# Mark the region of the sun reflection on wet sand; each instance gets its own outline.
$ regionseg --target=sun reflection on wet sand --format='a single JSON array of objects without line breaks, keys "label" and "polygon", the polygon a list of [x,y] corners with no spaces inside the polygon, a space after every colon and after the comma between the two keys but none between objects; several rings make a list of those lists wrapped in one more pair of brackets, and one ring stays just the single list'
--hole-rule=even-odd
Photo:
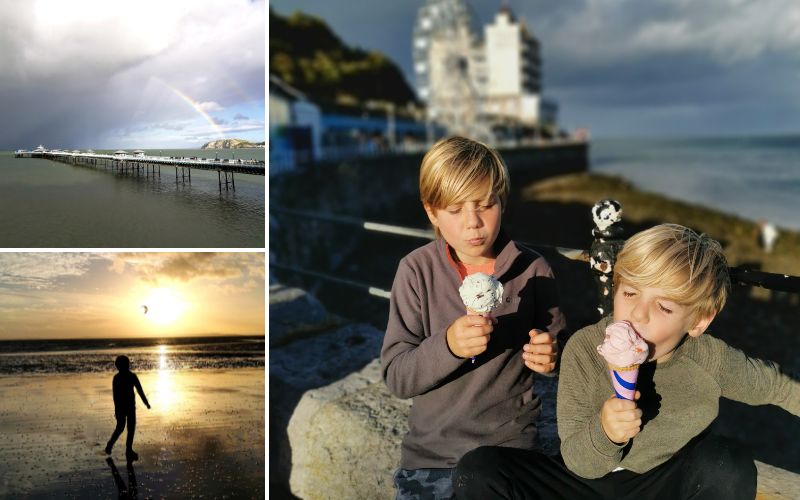
[{"label": "sun reflection on wet sand", "polygon": [[153,410],[158,413],[163,415],[167,415],[174,411],[180,406],[181,400],[181,392],[175,383],[172,370],[168,360],[168,347],[164,345],[158,346],[159,360],[154,392],[152,399]]},{"label": "sun reflection on wet sand", "polygon": [[[198,496],[263,497],[265,462],[265,426],[264,369],[188,370],[175,369],[169,347],[157,349],[159,370],[136,372],[152,406],[150,411],[137,402],[137,427],[134,445],[141,458],[135,465],[139,497]],[[0,376],[0,444],[0,461],[3,465],[3,479],[0,483],[0,498],[51,497],[68,491],[77,498],[108,497],[116,492],[102,448],[115,426],[111,381],[113,374],[64,374],[41,376]],[[116,461],[124,460],[124,446],[118,444],[111,455]]]}]

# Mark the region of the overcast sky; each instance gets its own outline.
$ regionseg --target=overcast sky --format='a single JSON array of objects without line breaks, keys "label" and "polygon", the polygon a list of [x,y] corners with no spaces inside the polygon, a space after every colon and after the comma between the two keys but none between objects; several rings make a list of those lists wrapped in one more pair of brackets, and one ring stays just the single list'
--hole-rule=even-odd
[{"label": "overcast sky", "polygon": [[135,337],[249,334],[264,335],[265,269],[263,253],[205,253],[0,253],[0,340],[45,338]]},{"label": "overcast sky", "polygon": [[[544,94],[560,103],[560,122],[566,129],[589,126],[594,136],[708,135],[800,132],[800,3],[796,0],[664,0],[645,2],[634,0],[509,0],[512,10],[527,23],[542,45]],[[274,0],[269,3],[278,13],[287,14],[297,9],[323,17],[346,43],[384,52],[400,65],[412,86],[411,32],[422,0],[367,2],[355,0]],[[492,20],[502,0],[469,0],[482,26]]]},{"label": "overcast sky", "polygon": [[210,140],[233,137],[264,141],[265,27],[266,7],[264,1],[229,0],[0,0],[0,149],[33,148],[40,144],[55,148],[137,148],[198,147]]}]

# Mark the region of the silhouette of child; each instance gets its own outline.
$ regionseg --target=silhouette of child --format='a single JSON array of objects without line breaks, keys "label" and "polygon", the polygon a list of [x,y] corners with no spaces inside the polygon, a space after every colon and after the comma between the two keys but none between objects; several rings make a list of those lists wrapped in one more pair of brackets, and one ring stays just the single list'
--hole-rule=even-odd
[{"label": "silhouette of child", "polygon": [[113,396],[115,409],[116,427],[105,449],[106,454],[111,454],[112,447],[124,429],[127,421],[128,428],[126,442],[126,459],[130,461],[138,460],[138,454],[133,451],[132,446],[136,424],[136,414],[134,386],[148,410],[150,406],[138,378],[130,369],[130,363],[129,358],[123,355],[116,358],[115,365],[119,371],[113,378]]}]

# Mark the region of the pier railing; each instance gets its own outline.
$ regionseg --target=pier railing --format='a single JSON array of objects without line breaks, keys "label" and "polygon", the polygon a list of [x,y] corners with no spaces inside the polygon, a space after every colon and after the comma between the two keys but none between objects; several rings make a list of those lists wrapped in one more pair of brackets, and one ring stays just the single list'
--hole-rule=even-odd
[{"label": "pier railing", "polygon": [[[601,316],[611,311],[613,301],[612,278],[616,255],[624,243],[619,237],[618,218],[609,224],[597,215],[606,215],[610,206],[613,212],[614,202],[618,208],[620,203],[611,200],[603,200],[593,207],[595,218],[594,241],[589,249],[576,249],[536,243],[520,242],[524,246],[547,249],[554,251],[568,259],[586,262],[594,275],[597,286],[598,310]],[[359,228],[364,231],[428,240],[435,239],[434,231],[368,221],[348,216],[300,210],[270,205],[270,214],[310,220]],[[729,267],[731,283],[735,285],[760,287],[774,291],[800,293],[800,277],[752,270],[741,267]],[[390,291],[374,285],[286,262],[270,260],[269,266],[274,269],[361,290],[371,295],[385,299],[390,299]]]},{"label": "pier railing", "polygon": [[266,170],[265,162],[261,160],[241,159],[225,159],[192,157],[188,158],[180,157],[150,156],[139,154],[109,154],[90,152],[74,152],[55,150],[37,150],[30,151],[20,150],[15,151],[15,158],[40,158],[68,164],[110,168],[117,171],[133,173],[137,175],[160,175],[160,169],[162,165],[175,167],[175,179],[184,182],[191,181],[191,169],[217,171],[220,191],[224,188],[235,190],[234,173],[238,173],[265,176]]}]

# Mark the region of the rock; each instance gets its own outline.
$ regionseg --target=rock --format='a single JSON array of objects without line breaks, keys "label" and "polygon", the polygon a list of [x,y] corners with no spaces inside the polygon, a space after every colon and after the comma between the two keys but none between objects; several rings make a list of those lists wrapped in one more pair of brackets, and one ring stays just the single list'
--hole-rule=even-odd
[{"label": "rock", "polygon": [[756,461],[756,466],[758,475],[757,484],[757,492],[756,499],[761,500],[784,499],[797,499],[800,494],[800,475],[791,472],[771,465]]},{"label": "rock", "polygon": [[270,291],[269,403],[270,483],[283,487],[288,486],[290,473],[300,473],[307,457],[316,453],[314,440],[297,439],[290,441],[287,431],[291,420],[300,422],[309,411],[307,402],[301,408],[298,403],[314,390],[335,384],[337,388],[328,391],[352,392],[348,376],[359,372],[379,355],[384,333],[368,325],[354,324],[331,328],[329,315],[316,299],[301,290],[271,284]]},{"label": "rock", "polygon": [[271,284],[269,288],[269,344],[271,348],[284,344],[301,337],[307,337],[312,335],[340,325],[340,321],[329,315],[324,306],[313,296],[298,288],[287,287],[281,284]]},{"label": "rock", "polygon": [[293,451],[290,484],[292,493],[307,500],[327,498],[392,498],[394,494],[392,476],[399,463],[401,439],[408,430],[407,422],[410,400],[401,400],[391,395],[382,380],[379,360],[375,359],[362,370],[328,386],[306,392],[297,407],[289,423],[288,436]]}]

